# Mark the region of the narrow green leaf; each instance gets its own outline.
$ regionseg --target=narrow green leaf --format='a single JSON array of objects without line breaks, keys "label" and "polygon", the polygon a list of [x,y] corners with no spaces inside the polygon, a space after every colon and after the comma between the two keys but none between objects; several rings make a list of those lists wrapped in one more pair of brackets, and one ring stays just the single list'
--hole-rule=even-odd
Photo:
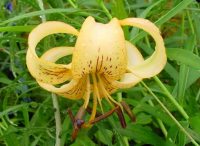
[{"label": "narrow green leaf", "polygon": [[[173,17],[188,6],[189,4],[193,2],[193,0],[183,0],[173,8],[170,10],[164,15],[155,22],[155,24],[159,26],[163,24]],[[133,42],[132,41],[136,42],[145,36],[147,34],[144,32],[142,32],[140,33],[129,41]]]},{"label": "narrow green leaf", "polygon": [[62,0],[55,0],[57,1],[53,0],[48,0],[49,4],[50,3],[53,8],[64,8],[64,4]]},{"label": "narrow green leaf", "polygon": [[[128,17],[128,15],[125,8],[124,1],[122,0],[114,0],[116,1],[112,1],[111,9],[113,17],[117,17],[119,19],[123,19]],[[125,38],[129,38],[129,34],[128,27],[124,27],[123,31],[124,29]]]},{"label": "narrow green leaf", "polygon": [[185,50],[178,48],[167,48],[167,55],[169,59],[178,61],[179,62],[192,67],[197,69],[200,70],[200,57],[187,50]]},{"label": "narrow green leaf", "polygon": [[13,106],[1,112],[0,113],[0,117],[1,117],[8,114],[8,113],[12,111],[13,113],[13,111],[17,111],[23,108],[24,107],[28,106],[31,104],[29,103],[22,103],[24,104],[19,104],[15,106]]},{"label": "narrow green leaf", "polygon": [[95,133],[95,137],[100,141],[106,145],[111,146],[112,144],[112,135],[113,137],[112,131],[109,130],[104,128],[105,127],[99,127],[99,130]]},{"label": "narrow green leaf", "polygon": [[189,119],[190,125],[194,131],[196,131],[200,136],[200,123],[199,125],[200,121],[200,114],[197,115],[189,118],[191,119]]},{"label": "narrow green leaf", "polygon": [[32,12],[24,14],[22,14],[18,16],[16,16],[12,18],[6,20],[0,23],[0,25],[4,25],[8,23],[20,20],[26,18],[35,17],[33,16],[38,16],[46,14],[59,13],[67,13],[68,15],[70,14],[74,14],[85,15],[87,16],[91,15],[97,19],[98,20],[104,22],[104,19],[101,18],[95,15],[90,14],[90,13],[85,12],[81,11],[83,10],[70,8],[66,9],[59,8],[55,9],[47,9],[43,11],[43,10]]},{"label": "narrow green leaf", "polygon": [[176,145],[168,141],[166,141],[159,136],[154,133],[150,128],[141,126],[142,125],[131,124],[125,129],[120,129],[119,131],[124,135],[130,138],[134,139],[139,142],[143,144],[150,144],[156,146],[160,146],[161,143],[162,145],[163,146],[174,146]]},{"label": "narrow green leaf", "polygon": [[30,25],[28,26],[12,26],[0,27],[0,32],[30,32],[35,26]]},{"label": "narrow green leaf", "polygon": [[112,13],[113,17],[116,17],[120,19],[126,18],[128,16],[124,6],[124,1],[122,0],[114,0],[116,1],[112,1],[112,5],[110,6],[112,6],[111,10],[112,8]]},{"label": "narrow green leaf", "polygon": [[[186,88],[188,80],[190,68],[186,65],[185,64],[181,64],[180,69],[179,75],[178,86],[178,91],[177,96],[180,104],[183,104],[184,100],[185,92],[186,92]],[[184,46],[185,46],[184,50],[187,50],[191,52],[192,53],[194,49],[196,42],[195,44],[196,37],[195,39],[194,35],[191,35],[191,37],[189,37],[187,42],[185,42]]]}]

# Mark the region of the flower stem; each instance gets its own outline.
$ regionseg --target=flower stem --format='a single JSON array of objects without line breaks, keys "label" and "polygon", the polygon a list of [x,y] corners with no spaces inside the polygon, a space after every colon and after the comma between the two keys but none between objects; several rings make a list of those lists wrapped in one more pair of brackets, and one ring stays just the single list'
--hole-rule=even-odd
[{"label": "flower stem", "polygon": [[[165,94],[168,98],[174,105],[185,119],[188,120],[189,117],[185,111],[175,99],[172,95],[168,90],[157,76],[153,77],[156,82],[159,86],[164,92]],[[149,48],[150,47],[151,49],[151,46],[149,42],[149,40],[146,36],[146,42]]]},{"label": "flower stem", "polygon": [[[164,134],[165,138],[167,138],[168,133],[165,127],[165,126],[162,121],[158,118],[156,118],[157,122],[159,125],[163,134]],[[148,101],[149,105],[152,105],[150,106],[154,107],[154,105],[152,101],[150,100]]]},{"label": "flower stem", "polygon": [[[44,5],[42,0],[37,0],[39,6],[41,10],[44,10]],[[46,16],[45,15],[41,15],[42,22],[45,22],[46,20]]]},{"label": "flower stem", "polygon": [[112,17],[112,16],[106,7],[103,1],[104,0],[100,0],[100,5],[107,16],[111,21]]},{"label": "flower stem", "polygon": [[72,0],[68,0],[68,1],[73,8],[78,8],[78,6],[74,4],[74,3]]},{"label": "flower stem", "polygon": [[53,92],[52,95],[53,106],[55,110],[55,115],[54,113],[55,118],[56,128],[56,141],[55,146],[60,146],[61,143],[60,136],[59,137],[61,130],[61,120],[59,106],[58,102],[57,97]]},{"label": "flower stem", "polygon": [[[55,110],[55,115],[54,113],[55,118],[56,130],[56,139],[55,146],[60,146],[61,144],[60,135],[59,137],[61,130],[61,120],[59,106],[58,102],[57,97],[53,92],[52,94],[52,98],[53,106]],[[45,10],[44,9],[43,1],[41,0],[37,0],[39,6],[41,10]],[[46,20],[46,16],[44,15],[41,16],[42,22],[45,22]]]},{"label": "flower stem", "polygon": [[[118,92],[120,93],[117,93],[117,101],[120,102],[122,101],[122,92]],[[123,136],[123,139],[126,145],[124,146],[129,146],[128,138],[125,136]]]},{"label": "flower stem", "polygon": [[169,99],[175,106],[185,119],[188,120],[189,118],[189,117],[185,111],[182,106],[179,105],[179,104],[168,90],[156,75],[154,78],[154,79],[160,87],[164,92],[165,94]]},{"label": "flower stem", "polygon": [[147,90],[154,98],[160,105],[163,109],[170,117],[180,129],[184,134],[185,132],[185,134],[191,141],[195,146],[199,146],[199,145],[193,138],[185,129],[176,119],[165,106],[159,99],[152,91],[143,81],[141,83]]},{"label": "flower stem", "polygon": [[[163,134],[164,134],[165,138],[167,138],[168,133],[166,129],[164,124],[163,123],[161,119],[160,121],[160,119],[156,117],[156,120],[160,127]],[[154,104],[151,99],[149,101],[148,99],[148,104],[153,107],[154,107]],[[145,97],[147,93],[142,90],[142,93]],[[140,87],[143,87],[141,85],[140,83]]]}]

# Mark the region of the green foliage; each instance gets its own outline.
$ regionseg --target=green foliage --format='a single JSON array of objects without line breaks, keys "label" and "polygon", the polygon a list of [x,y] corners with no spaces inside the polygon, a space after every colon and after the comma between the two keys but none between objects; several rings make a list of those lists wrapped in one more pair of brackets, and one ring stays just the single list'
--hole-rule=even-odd
[{"label": "green foliage", "polygon": [[[121,128],[118,118],[115,114],[97,123],[91,128],[82,129],[79,133],[75,141],[71,141],[72,125],[70,118],[65,110],[70,107],[75,114],[78,110],[83,101],[73,101],[60,97],[58,98],[61,118],[61,132],[60,134],[61,146],[69,145],[74,146],[102,146],[106,145],[111,146],[129,146],[133,145],[140,146],[144,145],[161,146],[188,146],[194,144],[200,143],[200,54],[200,4],[193,0],[103,0],[43,0],[44,10],[40,9],[39,0],[0,0],[0,146],[55,146],[56,128],[54,114],[55,111],[52,104],[51,94],[41,89],[29,73],[27,69],[25,59],[27,47],[27,40],[28,34],[34,27],[42,22],[41,16],[46,16],[47,21],[63,21],[79,29],[86,17],[92,15],[98,22],[107,23],[113,16],[122,19],[128,17],[140,17],[148,19],[156,24],[160,29],[165,42],[167,52],[168,62],[164,70],[155,78],[144,80],[143,83],[129,89],[119,91],[123,96],[123,100],[127,102],[136,116],[136,122],[132,123],[126,114],[125,117],[127,124],[127,129]],[[151,54],[155,45],[151,38],[144,32],[135,28],[124,27],[125,37],[137,46],[141,51],[145,57]],[[39,54],[52,47],[64,45],[73,46],[76,40],[73,36],[57,35],[53,35],[46,38],[37,46],[41,48]],[[64,58],[61,62],[69,61],[72,58]],[[12,4],[12,9],[8,9],[8,3]],[[167,107],[168,113],[162,106]],[[112,97],[117,98],[116,93]],[[108,110],[107,105],[105,109]]]}]

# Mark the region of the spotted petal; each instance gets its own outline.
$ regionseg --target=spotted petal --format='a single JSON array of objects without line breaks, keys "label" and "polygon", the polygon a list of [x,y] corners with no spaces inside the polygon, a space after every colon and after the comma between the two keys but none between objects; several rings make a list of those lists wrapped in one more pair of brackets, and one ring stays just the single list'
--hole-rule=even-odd
[{"label": "spotted petal", "polygon": [[[119,80],[121,81],[114,81],[109,83],[110,89],[112,86],[112,88],[116,87],[114,88],[129,88],[133,86],[142,80],[142,78],[138,77],[139,76],[133,74],[133,73],[128,72],[123,75],[123,77]],[[126,48],[128,56],[128,68],[132,67],[130,66],[135,66],[143,62],[144,60],[141,54],[135,46],[130,43],[131,42],[126,41]]]},{"label": "spotted petal", "polygon": [[32,31],[29,36],[28,41],[29,48],[28,49],[26,58],[27,66],[32,76],[38,80],[39,81],[41,81],[45,83],[56,84],[62,83],[68,79],[69,77],[69,73],[70,71],[67,65],[57,64],[42,59],[38,57],[35,51],[37,45],[40,41],[42,39],[47,36],[51,34],[60,33],[65,33],[74,35],[78,35],[78,31],[76,29],[69,25],[61,22],[57,22],[53,21],[51,22],[46,22],[39,25],[33,30]]},{"label": "spotted petal", "polygon": [[156,45],[155,48],[155,52],[147,59],[141,63],[137,65],[131,66],[130,71],[131,69],[131,72],[139,77],[144,78],[148,78],[154,76],[160,72],[164,67],[166,63],[166,54],[163,40],[161,36],[158,28],[151,22],[147,20],[140,18],[128,18],[126,19],[120,20],[120,23],[122,26],[127,25],[140,28],[147,32],[152,36],[155,41]]},{"label": "spotted petal", "polygon": [[[54,85],[42,82],[38,80],[37,81],[40,86],[45,89],[49,91],[60,95],[71,99],[77,99],[81,98],[83,94],[86,89],[85,83],[86,85],[87,81],[87,77],[85,77],[80,80],[74,80],[73,81],[71,72],[70,70],[71,66],[69,63],[68,68],[69,69],[68,76],[68,80],[71,79],[72,79],[70,82],[63,85],[59,87],[55,87]],[[42,55],[41,59],[45,60],[43,61],[55,62],[59,59],[65,56],[71,55],[73,51],[74,48],[72,47],[58,47],[51,49],[46,52]]]}]

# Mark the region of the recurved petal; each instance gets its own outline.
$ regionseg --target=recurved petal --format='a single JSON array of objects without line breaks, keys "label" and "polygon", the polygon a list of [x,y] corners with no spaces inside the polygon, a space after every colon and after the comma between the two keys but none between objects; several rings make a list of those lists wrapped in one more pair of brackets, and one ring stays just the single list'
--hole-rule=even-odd
[{"label": "recurved petal", "polygon": [[[66,65],[64,65],[52,63],[48,61],[42,60],[44,59],[37,58],[34,56],[33,55],[29,49],[27,52],[26,61],[28,68],[32,76],[36,78],[36,80],[41,81],[47,83],[53,84],[57,84],[62,83],[70,78],[71,73],[70,68]],[[62,56],[63,56],[63,54],[59,54]]]},{"label": "recurved petal", "polygon": [[[139,77],[133,73],[125,73],[121,79],[119,80],[121,81],[114,81],[110,83],[113,87],[122,88],[129,88],[135,85],[143,79]],[[128,66],[127,70],[130,70],[128,69],[132,67],[130,66],[135,66],[143,62],[144,60],[141,54],[135,46],[130,43],[131,42],[126,41],[126,46],[128,57]]]},{"label": "recurved petal", "polygon": [[133,66],[134,66],[138,65],[144,61],[144,58],[143,57],[137,48],[132,44],[128,41],[126,41],[126,47],[128,58],[128,67]]},{"label": "recurved petal", "polygon": [[118,88],[122,88],[120,89],[125,88],[129,88],[135,85],[141,81],[143,79],[141,78],[140,78],[131,73],[125,73],[123,77],[122,77],[120,81],[113,81],[111,84],[116,87]]},{"label": "recurved petal", "polygon": [[56,87],[50,84],[45,83],[38,81],[37,81],[40,86],[46,90],[57,94],[65,97],[71,99],[78,99],[82,98],[82,97],[87,86],[85,86],[87,83],[87,77],[82,78],[81,80],[77,81],[72,79],[70,82],[65,84],[60,87]]},{"label": "recurved petal", "polygon": [[[72,79],[69,83],[67,83],[59,87],[55,87],[54,85],[42,82],[39,80],[37,80],[38,84],[43,88],[49,91],[60,95],[71,99],[76,99],[81,98],[86,87],[85,85],[86,83],[86,78],[84,78],[82,79],[77,81]],[[55,62],[59,59],[63,57],[71,54],[73,49],[73,47],[57,47],[52,49],[51,49],[46,52],[42,55],[41,59],[45,61],[54,62]],[[69,71],[68,69],[68,79],[72,78],[70,69]],[[70,68],[70,64],[68,67]]]},{"label": "recurved petal", "polygon": [[[69,74],[70,76],[71,72],[68,65],[57,64],[53,63],[55,61],[50,62],[47,58],[47,60],[40,58],[39,59],[35,51],[35,49],[37,45],[40,41],[42,39],[48,35],[58,33],[67,33],[75,35],[78,35],[78,31],[76,29],[69,25],[61,22],[51,21],[53,22],[46,22],[39,25],[35,28],[33,30],[30,34],[28,39],[28,43],[29,47],[27,52],[26,59],[27,66],[32,76],[38,80],[46,83],[55,84],[63,83],[65,81],[69,79]],[[52,50],[52,54],[56,52],[56,56],[52,55],[51,59],[57,60],[55,59],[59,58],[63,57],[62,51],[68,51],[66,52],[68,55],[72,53],[72,48],[68,48],[66,47],[67,50],[62,49],[58,49],[58,52]]]},{"label": "recurved petal", "polygon": [[128,18],[126,19],[120,20],[120,24],[123,25],[127,25],[137,27],[147,32],[152,36],[155,41],[156,45],[154,53],[147,59],[140,64],[132,66],[131,67],[131,72],[132,72],[139,77],[144,78],[148,78],[154,76],[160,72],[164,67],[166,63],[166,54],[163,40],[161,36],[158,28],[151,22],[147,20],[140,18]]}]

